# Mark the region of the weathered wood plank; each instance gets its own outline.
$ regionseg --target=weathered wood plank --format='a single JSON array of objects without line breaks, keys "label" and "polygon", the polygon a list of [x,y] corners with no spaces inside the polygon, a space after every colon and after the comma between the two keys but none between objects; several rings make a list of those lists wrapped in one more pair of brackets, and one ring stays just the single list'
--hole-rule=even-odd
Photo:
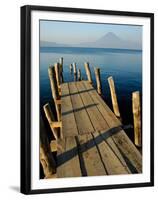
[{"label": "weathered wood plank", "polygon": [[[142,171],[142,157],[140,153],[131,141],[123,130],[122,130],[112,136],[112,138],[116,145],[129,160],[139,173],[143,172]],[[121,123],[102,99],[100,97],[95,90],[91,90],[90,92],[92,99],[93,97],[94,102],[99,104],[99,107],[100,111],[107,122],[107,123],[110,129],[111,128],[116,127],[121,125]],[[92,87],[88,82],[84,81],[84,84],[87,89],[92,89]]]},{"label": "weathered wood plank", "polygon": [[116,174],[128,174],[128,172],[124,167],[121,162],[116,155],[112,150],[111,148],[101,136],[98,132],[94,132],[96,133],[93,133],[94,139],[99,149],[99,150],[102,160],[103,161],[107,171],[108,175],[113,174],[113,175]]},{"label": "weathered wood plank", "polygon": [[[95,89],[93,93],[92,87],[89,83],[88,85],[86,81],[87,86],[84,84],[85,87],[92,98],[94,103],[98,105],[97,106],[98,109],[105,119],[105,121],[108,116],[105,115],[107,115],[107,111],[105,109],[103,105],[104,102],[103,101],[100,97],[99,95],[95,95],[96,91],[95,93]],[[124,166],[129,173],[131,173],[131,172],[126,163],[122,155],[116,145],[112,138],[113,137],[108,137],[106,141],[107,141],[107,142],[111,147]],[[107,128],[105,128],[105,130],[100,132],[101,134],[104,133],[110,129],[108,124],[107,123]]]},{"label": "weathered wood plank", "polygon": [[95,130],[98,131],[104,130],[108,128],[108,126],[105,120],[101,114],[97,107],[97,104],[95,103],[94,102],[90,95],[89,95],[88,91],[86,92],[82,92],[86,90],[86,87],[85,89],[84,85],[82,81],[80,82],[76,82],[76,85],[81,97],[85,107],[87,111],[91,121]]},{"label": "weathered wood plank", "polygon": [[63,137],[72,136],[74,136],[78,134],[78,132],[75,119],[73,111],[73,109],[70,96],[68,85],[68,83],[63,83],[65,84],[61,84],[61,93],[62,91],[61,100],[61,106],[62,128],[61,127]]},{"label": "weathered wood plank", "polygon": [[79,135],[78,137],[80,145],[80,149],[81,149],[84,162],[85,168],[86,168],[87,176],[94,176],[105,175],[107,174],[103,164],[100,157],[99,153],[96,147],[95,143],[93,139],[92,134],[86,134],[82,135]]},{"label": "weathered wood plank", "polygon": [[[75,138],[76,137],[68,137],[66,138],[65,139],[65,152],[64,150],[63,154],[64,163],[60,166],[57,168],[57,175],[58,179],[60,177],[78,177],[82,176],[78,154],[76,154],[69,158],[69,155],[65,156],[64,155],[65,154],[70,151],[74,149],[75,148],[77,148],[77,144]],[[60,156],[62,155],[60,152]]]},{"label": "weathered wood plank", "polygon": [[86,111],[84,105],[80,96],[78,93],[77,87],[75,86],[74,82],[70,83],[69,82],[69,87],[70,91],[72,104],[73,108],[74,116],[75,114],[76,123],[78,128],[79,134],[87,134],[93,132],[94,130],[90,120]]},{"label": "weathered wood plank", "polygon": [[[127,172],[128,172],[130,175],[131,171],[128,166],[124,158],[123,157],[123,156],[120,152],[120,151],[116,145],[112,137],[108,137],[106,140],[107,143],[111,148],[122,164]],[[103,138],[105,138],[104,135],[106,131],[109,131],[107,130],[105,131],[101,131],[100,134]]]}]

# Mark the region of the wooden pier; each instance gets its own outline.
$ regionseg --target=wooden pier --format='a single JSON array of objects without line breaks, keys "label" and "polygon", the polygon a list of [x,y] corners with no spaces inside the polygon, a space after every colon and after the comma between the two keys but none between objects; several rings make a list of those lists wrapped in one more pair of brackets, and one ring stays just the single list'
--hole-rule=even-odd
[{"label": "wooden pier", "polygon": [[[91,176],[108,175],[125,174],[142,173],[142,156],[136,147],[126,134],[124,130],[126,127],[123,126],[120,121],[100,96],[92,85],[91,75],[89,71],[89,64],[85,64],[86,72],[88,77],[88,81],[85,80],[65,83],[59,82],[59,76],[56,81],[55,76],[50,77],[50,72],[49,75],[51,84],[56,83],[61,85],[57,88],[52,87],[55,94],[60,93],[60,99],[54,99],[56,106],[58,116],[58,120],[56,123],[52,112],[51,112],[49,104],[44,106],[44,110],[54,136],[55,140],[50,142],[50,151],[57,151],[57,155],[55,159],[56,163],[51,166],[52,175],[48,174],[45,174],[45,178],[60,177],[72,177]],[[45,159],[48,154],[50,158],[50,154],[47,147],[47,152],[45,152]],[[44,169],[45,172],[49,170]]]}]

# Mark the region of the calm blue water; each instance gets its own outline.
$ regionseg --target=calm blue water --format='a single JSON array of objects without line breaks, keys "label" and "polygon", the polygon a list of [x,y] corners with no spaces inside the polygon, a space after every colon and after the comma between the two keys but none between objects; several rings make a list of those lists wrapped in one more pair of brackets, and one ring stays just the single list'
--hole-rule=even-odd
[{"label": "calm blue water", "polygon": [[48,77],[48,66],[53,63],[58,62],[60,57],[64,57],[64,81],[74,81],[73,75],[70,74],[69,67],[70,63],[76,62],[77,68],[81,69],[82,78],[86,79],[86,76],[84,68],[84,62],[89,62],[92,74],[92,77],[95,88],[96,86],[94,71],[93,67],[99,67],[101,71],[101,79],[103,91],[103,96],[108,105],[112,108],[111,104],[111,100],[109,87],[107,79],[109,76],[113,76],[115,83],[116,90],[120,109],[124,124],[133,123],[132,116],[132,105],[131,98],[132,92],[137,90],[142,91],[142,52],[138,50],[127,50],[95,48],[84,48],[70,47],[62,48],[64,47],[47,48],[45,47],[40,49],[40,96],[41,106],[50,101],[51,101],[51,92],[50,85]]}]

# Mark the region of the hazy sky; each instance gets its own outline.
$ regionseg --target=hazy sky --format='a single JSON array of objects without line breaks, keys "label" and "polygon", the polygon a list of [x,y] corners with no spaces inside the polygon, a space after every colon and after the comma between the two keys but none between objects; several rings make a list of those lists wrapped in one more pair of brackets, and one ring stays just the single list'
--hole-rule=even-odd
[{"label": "hazy sky", "polygon": [[85,42],[90,42],[95,41],[103,36],[108,32],[112,32],[122,39],[125,40],[129,41],[133,41],[139,43],[141,42],[142,34],[142,26],[125,25],[105,24],[84,23],[72,22],[51,21],[40,21],[40,40],[42,41],[46,41],[60,43],[69,44],[73,44]]}]

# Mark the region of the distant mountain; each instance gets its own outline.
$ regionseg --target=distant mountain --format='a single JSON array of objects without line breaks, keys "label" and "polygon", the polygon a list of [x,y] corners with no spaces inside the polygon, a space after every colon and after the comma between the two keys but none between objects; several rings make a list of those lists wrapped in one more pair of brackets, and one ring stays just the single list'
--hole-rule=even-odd
[{"label": "distant mountain", "polygon": [[112,32],[108,32],[108,33],[104,35],[104,36],[93,42],[91,42],[81,43],[80,46],[88,47],[103,48],[109,48],[126,49],[142,49],[142,45],[135,42],[132,42],[120,39],[120,38],[113,33]]},{"label": "distant mountain", "polygon": [[68,47],[70,46],[66,44],[62,44],[54,42],[44,41],[40,41],[40,47]]},{"label": "distant mountain", "polygon": [[125,49],[142,49],[142,45],[140,41],[140,43],[124,40],[118,37],[118,36],[111,32],[109,32],[97,40],[93,42],[84,42],[79,44],[69,45],[65,44],[61,44],[53,42],[41,41],[40,44],[41,47],[77,47],[100,48],[108,48]]}]

